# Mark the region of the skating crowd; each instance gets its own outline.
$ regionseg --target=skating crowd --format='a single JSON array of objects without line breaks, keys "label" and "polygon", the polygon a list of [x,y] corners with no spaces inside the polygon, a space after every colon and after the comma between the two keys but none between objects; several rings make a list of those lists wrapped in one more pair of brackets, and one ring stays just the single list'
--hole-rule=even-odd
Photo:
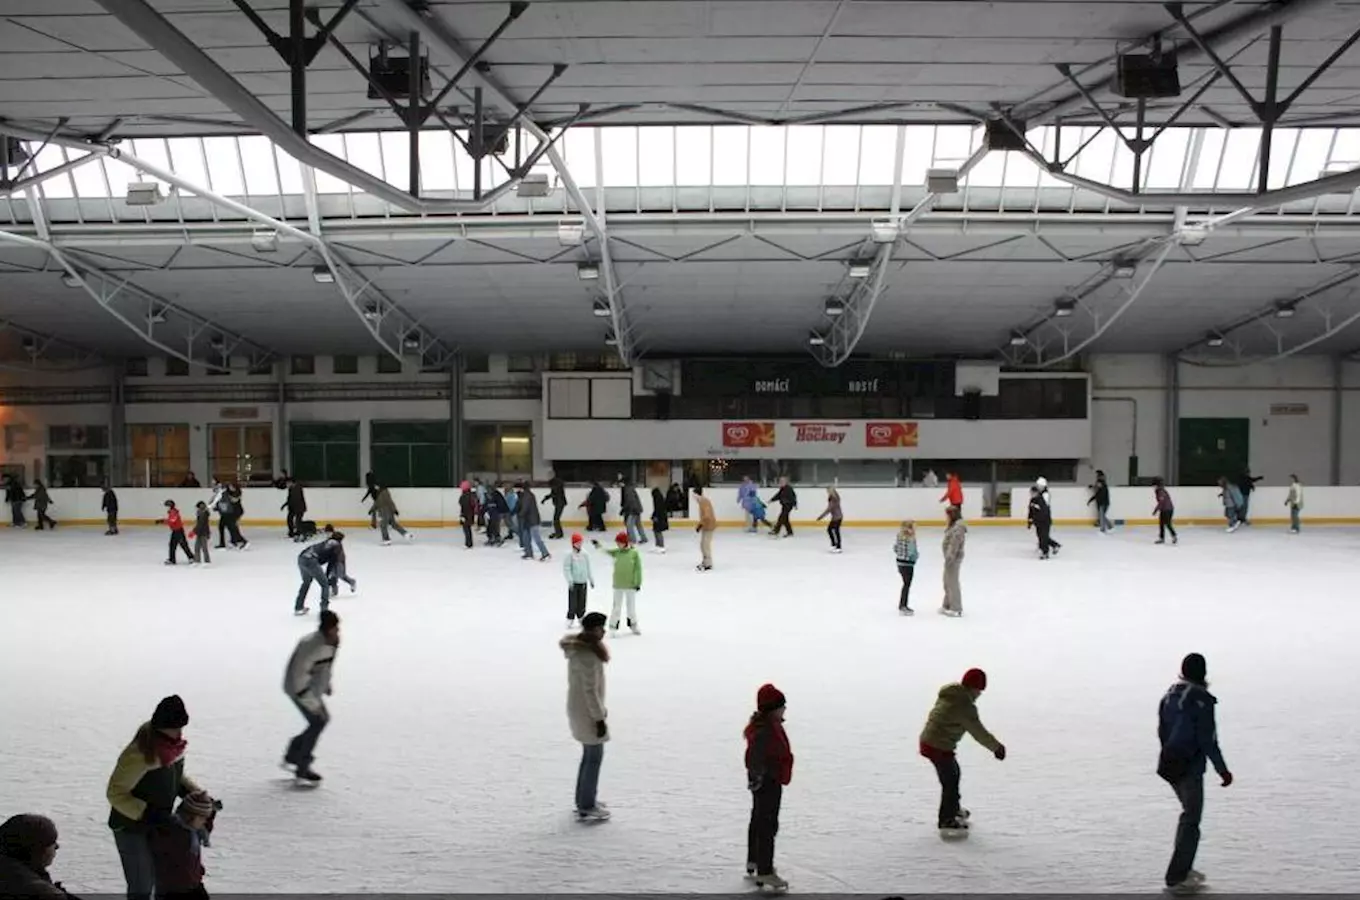
[{"label": "skating crowd", "polygon": [[[203,857],[221,804],[186,773],[188,711],[179,695],[164,697],[119,755],[107,783],[108,820],[131,900],[205,898]],[[597,796],[605,744],[611,738],[606,700],[607,635],[616,635],[622,625],[641,635],[636,599],[643,584],[643,561],[638,548],[651,542],[641,523],[643,505],[635,487],[620,479],[620,510],[625,526],[608,548],[593,538],[589,544],[612,560],[611,614],[587,611],[587,595],[596,582],[584,534],[573,534],[561,568],[567,585],[567,635],[558,643],[567,661],[567,715],[570,732],[582,749],[576,780],[575,816],[583,824],[605,823],[611,812]],[[308,544],[297,557],[302,582],[293,610],[303,616],[312,581],[321,587],[319,627],[298,642],[285,668],[283,690],[305,720],[306,728],[289,742],[282,761],[301,785],[320,783],[312,764],[317,743],[330,717],[325,703],[340,642],[340,619],[328,606],[341,580],[357,589],[346,568],[343,532],[307,520],[304,488],[286,473],[274,485],[285,492],[289,538]],[[1168,892],[1179,895],[1199,892],[1207,881],[1193,866],[1200,835],[1206,769],[1211,763],[1225,788],[1234,781],[1218,746],[1215,717],[1216,699],[1208,690],[1205,657],[1193,652],[1182,660],[1180,677],[1163,695],[1159,707],[1157,774],[1170,785],[1182,808],[1164,881]],[[755,709],[743,731],[750,810],[746,863],[746,878],[762,891],[783,892],[790,886],[773,864],[783,792],[792,782],[795,757],[784,724],[786,696],[767,683],[756,690]],[[983,726],[976,704],[989,683],[985,671],[974,667],[940,689],[919,737],[919,754],[934,767],[941,788],[937,822],[942,838],[959,839],[969,834],[970,811],[961,806],[957,746],[966,733],[1002,761],[1007,748]],[[494,548],[514,538],[525,560],[551,560],[541,533],[540,503],[552,502],[552,539],[563,539],[562,516],[567,504],[564,483],[555,476],[541,501],[528,486],[462,482],[458,506],[465,547],[472,550],[477,529]],[[57,826],[46,816],[20,813],[0,824],[0,896],[70,897],[49,873],[58,848]],[[211,500],[196,503],[192,532],[172,499],[165,502],[171,566],[181,550],[191,564],[210,564],[211,511],[219,513],[217,549],[249,547],[238,526],[244,512],[240,486],[215,484]],[[943,615],[962,616],[960,573],[967,538],[961,482],[951,473],[943,497],[948,525],[943,538]],[[785,478],[767,504],[748,478],[737,493],[749,533],[766,526],[771,537],[790,537],[798,495]],[[898,613],[911,616],[910,594],[919,553],[913,521],[903,522],[892,548],[901,579]],[[370,524],[388,545],[392,529],[410,540],[388,489],[368,474],[364,502],[371,501]],[[672,515],[689,516],[689,497],[674,483],[667,492],[652,488],[651,537],[662,554]],[[1047,484],[1041,477],[1030,490],[1028,524],[1036,532],[1041,559],[1057,553]],[[8,475],[5,488],[15,527],[23,527],[22,503],[33,501],[40,529],[53,527],[48,493],[39,482],[30,496]],[[1230,532],[1247,523],[1248,501],[1256,480],[1249,473],[1220,485]],[[711,571],[716,514],[702,487],[694,486],[701,554],[696,570]],[[1160,543],[1177,540],[1172,499],[1160,479],[1153,485]],[[841,552],[843,512],[839,491],[830,487],[822,514],[833,554]],[[609,493],[595,482],[583,504],[590,532],[604,532]],[[1090,492],[1101,533],[1109,531],[1109,488],[1101,472]],[[1292,531],[1297,534],[1304,489],[1293,476],[1289,497]],[[106,483],[103,503],[110,535],[118,535],[118,501]],[[769,524],[767,506],[779,506],[777,521]]]}]

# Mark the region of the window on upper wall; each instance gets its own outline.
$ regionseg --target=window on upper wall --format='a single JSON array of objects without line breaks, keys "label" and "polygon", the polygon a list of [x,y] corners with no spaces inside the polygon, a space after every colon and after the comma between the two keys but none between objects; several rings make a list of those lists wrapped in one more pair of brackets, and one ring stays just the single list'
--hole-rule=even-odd
[{"label": "window on upper wall", "polygon": [[311,375],[315,374],[315,357],[308,355],[296,355],[291,357],[290,362],[290,371],[292,375]]},{"label": "window on upper wall", "polygon": [[141,424],[128,426],[129,485],[135,487],[175,487],[180,485],[189,471],[189,457],[190,427],[186,424],[160,425]]},{"label": "window on upper wall", "polygon": [[144,377],[148,375],[148,361],[146,357],[130,357],[124,361],[124,375],[130,377]]},{"label": "window on upper wall", "polygon": [[69,426],[50,426],[48,436],[48,450],[109,450],[109,427],[102,425],[71,425]]},{"label": "window on upper wall", "polygon": [[489,356],[486,354],[464,354],[464,372],[481,374],[484,373],[489,373]]},{"label": "window on upper wall", "polygon": [[507,371],[514,373],[531,373],[539,370],[539,363],[538,358],[532,355],[518,354],[510,354],[507,359]]},{"label": "window on upper wall", "polygon": [[360,427],[358,422],[293,422],[290,427],[290,444],[291,474],[306,486],[357,487],[360,483]]},{"label": "window on upper wall", "polygon": [[167,357],[165,360],[165,375],[168,376],[180,377],[189,375],[190,367],[186,361],[177,357]]},{"label": "window on upper wall", "polygon": [[358,360],[357,356],[351,355],[336,355],[332,357],[332,373],[338,375],[344,375],[357,374],[358,370]]},{"label": "window on upper wall", "polygon": [[269,376],[274,374],[274,365],[272,361],[255,361],[250,364],[248,371],[249,376]]},{"label": "window on upper wall", "polygon": [[401,374],[403,370],[403,362],[387,354],[377,356],[377,372],[380,374]]}]

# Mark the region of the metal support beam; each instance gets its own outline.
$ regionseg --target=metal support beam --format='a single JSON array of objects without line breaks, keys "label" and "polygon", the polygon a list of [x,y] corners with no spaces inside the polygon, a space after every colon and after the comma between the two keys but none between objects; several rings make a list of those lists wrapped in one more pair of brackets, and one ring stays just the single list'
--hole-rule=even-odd
[{"label": "metal support beam", "polygon": [[103,154],[93,153],[88,153],[78,158],[62,163],[50,169],[38,173],[31,176],[7,183],[0,183],[0,197],[7,197],[13,194],[24,191],[52,178],[65,174],[70,171],[96,159]]},{"label": "metal support beam", "polygon": [[1169,354],[1164,359],[1166,374],[1166,438],[1165,442],[1166,452],[1164,471],[1164,477],[1167,484],[1177,484],[1179,480],[1180,426],[1180,364],[1177,354]]},{"label": "metal support beam", "polygon": [[1332,357],[1333,369],[1332,411],[1330,435],[1331,442],[1330,465],[1330,485],[1342,485],[1342,476],[1343,458],[1345,366],[1346,362],[1343,356],[1337,355]]},{"label": "metal support beam", "polygon": [[144,0],[95,0],[101,7],[231,110],[249,127],[269,138],[284,152],[295,158],[300,164],[321,170],[393,206],[413,212],[429,213],[478,211],[486,208],[515,185],[517,179],[510,179],[478,200],[419,200],[340,158],[320,150],[276,115],[262,102],[163,17]]},{"label": "metal support beam", "polygon": [[1275,125],[1281,113],[1278,103],[1278,89],[1282,34],[1282,26],[1273,26],[1270,31],[1265,99],[1257,110],[1262,123],[1262,131],[1258,159],[1258,193],[1264,193],[1268,190],[1272,147]]},{"label": "metal support beam", "polygon": [[27,328],[11,320],[0,318],[0,335],[14,335],[19,337],[26,358],[22,363],[10,358],[0,362],[0,368],[26,372],[41,372],[74,371],[102,366],[106,364],[102,357],[94,351],[46,333]]}]

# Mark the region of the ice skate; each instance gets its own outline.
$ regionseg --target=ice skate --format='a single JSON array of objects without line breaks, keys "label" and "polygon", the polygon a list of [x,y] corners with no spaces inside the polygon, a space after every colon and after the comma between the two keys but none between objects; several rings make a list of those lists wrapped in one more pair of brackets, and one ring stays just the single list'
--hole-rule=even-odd
[{"label": "ice skate", "polygon": [[543,553],[539,558],[539,562],[548,562],[551,558],[551,554]]},{"label": "ice skate", "polygon": [[1174,896],[1189,896],[1198,893],[1203,887],[1205,883],[1195,880],[1192,876],[1188,876],[1185,880],[1175,885],[1168,885],[1164,889],[1167,894]]},{"label": "ice skate", "polygon": [[757,871],[756,863],[748,861],[745,868],[745,879],[753,882],[755,879]]},{"label": "ice skate", "polygon": [[915,611],[910,608],[904,606],[899,608],[899,615],[904,616],[913,616]]},{"label": "ice skate", "polygon": [[939,825],[939,832],[942,839],[953,840],[966,839],[969,834],[969,824],[967,818],[961,814],[950,821]]},{"label": "ice skate", "polygon": [[296,781],[300,784],[316,785],[321,782],[322,777],[308,766],[301,766],[300,764],[294,774]]},{"label": "ice skate", "polygon": [[658,547],[654,548],[654,553],[661,555],[665,555],[667,551],[665,547]]},{"label": "ice skate", "polygon": [[601,807],[597,804],[596,806],[590,809],[577,811],[577,821],[584,823],[597,823],[607,821],[610,817],[609,809]]},{"label": "ice skate", "polygon": [[295,616],[303,616],[309,614],[311,608],[305,606],[301,608],[295,608],[294,613]]},{"label": "ice skate", "polygon": [[568,631],[572,631],[576,629],[576,620],[569,618],[566,621],[566,628]]},{"label": "ice skate", "polygon": [[1188,876],[1188,879],[1202,886],[1207,884],[1206,876],[1197,870],[1191,869]]},{"label": "ice skate", "polygon": [[1160,538],[1153,542],[1157,545],[1163,545],[1166,543],[1165,539],[1161,538]]},{"label": "ice skate", "polygon": [[637,623],[636,623],[630,619],[627,624],[631,632],[635,635],[640,635],[641,633],[640,629]]},{"label": "ice skate", "polygon": [[415,537],[412,533],[408,532],[404,536],[407,542],[414,542]]},{"label": "ice skate", "polygon": [[388,540],[384,540],[380,542],[380,546],[386,547],[391,546],[392,541]]},{"label": "ice skate", "polygon": [[764,875],[757,874],[754,879],[756,886],[762,889],[778,893],[782,893],[788,890],[789,883],[776,872],[772,872]]}]

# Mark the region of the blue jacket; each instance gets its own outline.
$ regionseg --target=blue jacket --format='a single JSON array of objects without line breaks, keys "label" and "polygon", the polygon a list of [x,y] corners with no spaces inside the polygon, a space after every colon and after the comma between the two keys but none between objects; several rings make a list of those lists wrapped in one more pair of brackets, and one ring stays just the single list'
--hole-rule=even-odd
[{"label": "blue jacket", "polygon": [[1206,769],[1206,761],[1212,763],[1216,772],[1223,776],[1228,770],[1217,741],[1215,714],[1216,699],[1204,686],[1181,680],[1170,687],[1160,702],[1158,733],[1164,759],[1169,758],[1181,762],[1185,776],[1202,776]]},{"label": "blue jacket", "polygon": [[748,496],[746,507],[748,512],[758,521],[765,518],[767,508],[764,502],[756,495],[753,493]]},{"label": "blue jacket", "polygon": [[748,503],[748,498],[755,495],[757,491],[757,485],[753,482],[744,482],[738,489],[737,498],[739,505],[749,510]]}]

